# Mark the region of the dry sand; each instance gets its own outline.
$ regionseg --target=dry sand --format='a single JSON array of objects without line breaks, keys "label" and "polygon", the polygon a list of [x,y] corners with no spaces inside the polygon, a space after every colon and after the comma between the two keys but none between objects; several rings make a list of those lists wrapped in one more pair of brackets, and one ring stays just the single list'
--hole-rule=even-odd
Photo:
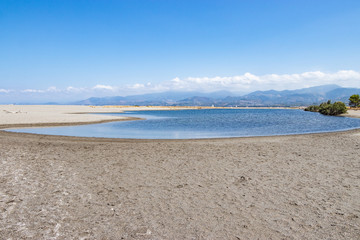
[{"label": "dry sand", "polygon": [[342,114],[342,116],[356,118],[360,118],[360,109],[356,110],[347,110],[349,111],[345,114]]},{"label": "dry sand", "polygon": [[[10,124],[14,127],[31,126],[42,126],[46,125],[50,126],[67,125],[94,123],[99,123],[103,122],[129,120],[135,118],[130,118],[118,116],[111,116],[95,114],[93,113],[117,113],[125,111],[142,110],[169,110],[174,109],[174,107],[150,107],[112,106],[81,106],[73,105],[75,106],[63,105],[0,105],[0,129]],[[175,108],[179,109],[183,108]]]},{"label": "dry sand", "polygon": [[0,239],[360,239],[360,130],[344,132],[290,136],[197,140],[139,140],[105,139],[49,136],[4,132],[0,130]]}]

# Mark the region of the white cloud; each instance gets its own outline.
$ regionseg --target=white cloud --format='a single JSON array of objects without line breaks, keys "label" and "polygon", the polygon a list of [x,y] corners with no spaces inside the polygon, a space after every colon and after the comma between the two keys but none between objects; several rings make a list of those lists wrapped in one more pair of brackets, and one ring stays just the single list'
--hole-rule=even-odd
[{"label": "white cloud", "polygon": [[53,86],[46,89],[34,89],[14,90],[0,89],[0,93],[9,93],[5,96],[13,95],[16,99],[20,95],[25,98],[35,98],[54,99],[64,99],[64,95],[68,99],[85,99],[89,97],[102,97],[111,95],[124,96],[129,95],[149,93],[169,91],[196,91],[209,92],[222,90],[226,90],[234,92],[245,93],[260,90],[266,90],[275,89],[273,90],[297,89],[328,84],[337,84],[343,87],[351,87],[360,88],[360,72],[349,70],[343,70],[333,73],[327,73],[319,71],[289,74],[275,74],[257,75],[249,73],[233,76],[198,77],[176,78],[156,84],[149,83],[135,83],[130,85],[114,86],[98,84],[93,87],[76,87],[70,86],[66,88],[62,89]]},{"label": "white cloud", "polygon": [[117,88],[112,86],[106,85],[101,85],[99,84],[93,87],[94,90],[106,90],[113,91],[117,90]]},{"label": "white cloud", "polygon": [[132,89],[142,89],[146,87],[144,86],[146,85],[137,83],[135,84],[126,86],[129,88]]},{"label": "white cloud", "polygon": [[[100,90],[103,91],[115,91],[119,88],[116,87],[104,85],[97,85],[91,88],[87,87],[78,88],[76,87],[70,86],[64,89],[61,89],[54,86],[52,86],[46,89],[28,89],[20,90],[21,93],[36,93],[40,94],[53,93],[60,93],[58,94],[65,93],[69,94],[74,93],[90,93],[95,92]],[[8,92],[10,90],[5,90],[1,91],[1,89],[0,88],[0,92]]]},{"label": "white cloud", "polygon": [[21,92],[26,93],[44,93],[51,92],[49,93],[53,92],[52,93],[56,92],[60,92],[63,91],[53,86],[50,87],[44,90],[42,89],[29,89],[21,90]]},{"label": "white cloud", "polygon": [[89,90],[85,88],[78,88],[70,86],[66,88],[66,92],[73,93],[85,92]]},{"label": "white cloud", "polygon": [[0,89],[0,93],[9,93],[10,91],[11,90],[4,89]]},{"label": "white cloud", "polygon": [[53,86],[49,87],[48,90],[47,88],[45,92],[61,92],[61,90]]},{"label": "white cloud", "polygon": [[261,78],[249,73],[245,73],[244,75],[227,77],[222,77],[218,76],[214,77],[190,77],[183,79],[175,78],[165,85],[171,88],[186,90],[203,90],[207,91],[212,90],[219,90],[223,89],[232,90],[233,88],[238,89],[242,88],[247,89],[249,85],[253,85],[256,84],[261,83]]},{"label": "white cloud", "polygon": [[193,77],[181,78],[177,77],[168,81],[165,81],[158,84],[146,83],[137,83],[129,85],[115,87],[103,85],[97,85],[87,91],[103,89],[111,91],[115,94],[123,95],[127,95],[147,93],[169,91],[203,91],[207,92],[225,90],[236,92],[249,92],[259,90],[268,90],[273,89],[278,90],[293,89],[297,89],[328,84],[337,84],[344,87],[360,87],[360,73],[352,70],[344,70],[333,73],[326,73],[319,71],[289,74],[275,74],[257,75],[250,73],[246,73],[242,75],[230,76],[200,77]]},{"label": "white cloud", "polygon": [[333,73],[325,73],[320,71],[308,72],[297,74],[280,74],[255,75],[250,73],[246,73],[242,75],[220,77],[222,76],[210,77],[190,77],[182,79],[178,78],[175,78],[169,81],[162,83],[155,87],[160,89],[190,91],[215,91],[219,90],[240,91],[245,91],[266,90],[273,89],[278,90],[291,89],[295,89],[315,86],[329,84],[337,84],[346,87],[360,87],[360,73],[352,70],[344,70]]},{"label": "white cloud", "polygon": [[24,89],[26,90],[22,90],[21,92],[26,93],[44,93],[45,91],[45,90],[31,89]]}]

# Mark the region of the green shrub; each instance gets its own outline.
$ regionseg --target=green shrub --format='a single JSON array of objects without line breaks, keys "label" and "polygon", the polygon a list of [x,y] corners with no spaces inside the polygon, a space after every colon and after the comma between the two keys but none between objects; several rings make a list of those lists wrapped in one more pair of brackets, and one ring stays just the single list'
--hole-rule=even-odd
[{"label": "green shrub", "polygon": [[319,106],[315,105],[310,105],[312,106],[309,106],[303,110],[307,111],[314,112],[319,112]]},{"label": "green shrub", "polygon": [[330,113],[330,109],[332,105],[330,101],[326,102],[325,104],[325,102],[320,104],[319,107],[319,112],[324,115],[331,115]]},{"label": "green shrub", "polygon": [[326,102],[328,103],[324,103],[320,104],[319,108],[319,112],[322,114],[327,115],[331,115],[333,116],[342,114],[347,112],[346,105],[342,102],[336,102],[332,104],[331,105],[331,101]]},{"label": "green shrub", "polygon": [[352,107],[360,107],[360,98],[359,94],[356,94],[352,95],[349,99],[349,106]]},{"label": "green shrub", "polygon": [[318,106],[314,105],[308,106],[310,107],[305,108],[305,111],[318,112],[324,115],[331,115],[333,116],[342,114],[347,112],[347,110],[346,105],[342,102],[336,102],[332,104],[330,100],[329,101],[322,103]]}]

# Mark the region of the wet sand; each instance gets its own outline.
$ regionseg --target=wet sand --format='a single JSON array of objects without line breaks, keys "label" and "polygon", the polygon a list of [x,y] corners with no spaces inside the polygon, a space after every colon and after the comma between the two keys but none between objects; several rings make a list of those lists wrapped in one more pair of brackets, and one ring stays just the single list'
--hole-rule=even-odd
[{"label": "wet sand", "polygon": [[291,239],[360,239],[360,130],[343,132],[287,136],[198,140],[133,140],[48,136],[6,132],[0,131],[0,239]]}]

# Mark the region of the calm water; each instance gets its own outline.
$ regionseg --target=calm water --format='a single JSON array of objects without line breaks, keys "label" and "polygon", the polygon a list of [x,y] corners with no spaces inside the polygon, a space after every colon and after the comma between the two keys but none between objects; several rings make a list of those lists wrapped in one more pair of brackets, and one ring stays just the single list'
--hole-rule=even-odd
[{"label": "calm water", "polygon": [[10,131],[42,134],[93,137],[124,138],[153,139],[179,139],[202,138],[219,138],[236,137],[259,136],[282,135],[339,131],[360,128],[360,119],[326,116],[316,113],[306,112],[301,110],[265,109],[212,109],[208,110],[188,110],[166,111],[145,111],[129,112],[121,114],[110,114],[113,115],[121,115],[146,118],[148,120],[134,121],[114,122],[110,123],[63,127],[34,128],[9,130]]}]

